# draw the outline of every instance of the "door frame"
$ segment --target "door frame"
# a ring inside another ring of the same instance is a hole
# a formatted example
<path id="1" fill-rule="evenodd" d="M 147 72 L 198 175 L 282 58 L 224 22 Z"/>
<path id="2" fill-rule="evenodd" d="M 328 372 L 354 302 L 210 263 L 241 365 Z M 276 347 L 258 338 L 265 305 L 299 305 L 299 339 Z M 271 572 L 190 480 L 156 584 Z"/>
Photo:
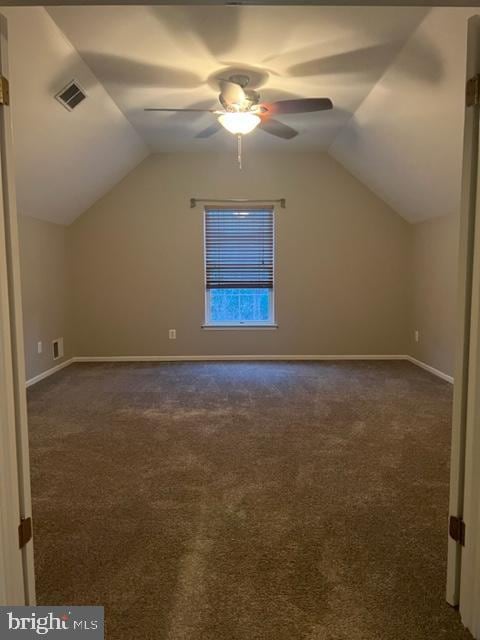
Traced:
<path id="1" fill-rule="evenodd" d="M 12 361 L 6 255 L 5 254 L 6 238 L 4 221 L 3 198 L 0 197 L 0 396 L 1 400 L 0 407 L 0 567 L 0 604 L 15 603 L 22 605 L 25 597 L 23 579 L 23 566 L 22 555 L 19 549 L 17 528 L 20 520 L 18 472 Z M 2 188 L 0 180 L 0 195 Z"/>
<path id="2" fill-rule="evenodd" d="M 458 325 L 452 429 L 450 496 L 450 516 L 456 517 L 465 528 L 465 535 L 455 540 L 449 537 L 448 546 L 447 581 L 446 599 L 452 606 L 458 606 L 463 624 L 469 629 L 475 637 L 480 637 L 480 545 L 478 541 L 480 529 L 480 510 L 478 504 L 480 497 L 480 217 L 480 167 L 479 160 L 480 138 L 480 101 L 474 98 L 473 103 L 465 105 L 464 144 L 460 222 L 458 292 Z M 466 87 L 470 81 L 476 88 L 480 87 L 480 80 L 475 84 L 474 80 L 480 73 L 480 16 L 473 16 L 468 20 L 466 74 Z"/>
<path id="3" fill-rule="evenodd" d="M 452 433 L 450 479 L 450 497 L 449 514 L 462 520 L 464 515 L 466 428 L 470 366 L 472 297 L 474 255 L 475 251 L 476 188 L 478 165 L 479 137 L 479 107 L 465 105 L 463 165 L 459 235 L 457 305 L 458 314 L 452 421 Z M 460 599 L 460 584 L 462 553 L 462 544 L 449 536 L 448 541 L 447 583 L 446 596 L 447 602 L 453 606 L 458 606 Z M 480 59 L 477 64 L 476 43 L 480 33 L 480 17 L 473 17 L 468 20 L 467 40 L 466 81 L 480 71 Z"/>
<path id="4" fill-rule="evenodd" d="M 480 138 L 480 100 L 476 99 L 474 104 L 466 107 L 465 126 L 465 153 L 471 152 L 464 165 L 462 211 L 462 230 L 467 242 L 462 242 L 460 254 L 461 264 L 467 264 L 469 271 L 464 286 L 467 292 L 463 318 L 466 334 L 462 352 L 458 352 L 458 367 L 463 365 L 464 375 L 457 397 L 461 394 L 464 404 L 463 423 L 454 422 L 452 435 L 461 445 L 457 455 L 458 469 L 463 472 L 459 487 L 463 493 L 457 506 L 465 527 L 464 547 L 457 544 L 456 554 L 458 559 L 456 571 L 460 615 L 463 623 L 475 637 L 480 637 L 480 473 L 480 165 L 479 160 Z M 469 19 L 468 28 L 467 61 L 467 80 L 480 75 L 480 16 Z M 452 457 L 458 452 L 452 448 Z M 480 79 L 476 86 L 480 88 Z"/>
<path id="5" fill-rule="evenodd" d="M 35 604 L 33 541 L 29 540 L 23 547 L 19 546 L 19 527 L 21 520 L 31 517 L 30 475 L 23 333 L 19 248 L 11 113 L 8 101 L 0 107 L 0 291 L 1 298 L 0 329 L 1 360 L 0 393 L 4 410 L 2 430 L 2 445 L 0 449 L 0 467 L 4 472 L 0 497 L 2 507 L 0 565 L 5 571 L 2 582 L 4 591 L 0 593 L 7 604 Z M 6 18 L 0 14 L 0 76 L 9 80 L 8 55 L 8 30 Z"/>

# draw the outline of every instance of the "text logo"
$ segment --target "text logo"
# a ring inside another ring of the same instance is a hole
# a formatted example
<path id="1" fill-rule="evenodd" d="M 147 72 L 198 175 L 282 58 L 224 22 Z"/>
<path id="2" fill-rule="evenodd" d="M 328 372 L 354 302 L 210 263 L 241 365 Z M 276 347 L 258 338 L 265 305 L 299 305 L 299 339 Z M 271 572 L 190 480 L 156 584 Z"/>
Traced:
<path id="1" fill-rule="evenodd" d="M 104 640 L 104 608 L 95 606 L 49 607 L 42 606 L 36 607 L 29 607 L 21 606 L 9 607 L 1 606 L 0 611 L 0 640 L 7 640 L 15 638 L 29 640 L 33 638 L 40 638 L 45 637 L 60 640 L 64 638 L 75 638 L 89 640 Z"/>

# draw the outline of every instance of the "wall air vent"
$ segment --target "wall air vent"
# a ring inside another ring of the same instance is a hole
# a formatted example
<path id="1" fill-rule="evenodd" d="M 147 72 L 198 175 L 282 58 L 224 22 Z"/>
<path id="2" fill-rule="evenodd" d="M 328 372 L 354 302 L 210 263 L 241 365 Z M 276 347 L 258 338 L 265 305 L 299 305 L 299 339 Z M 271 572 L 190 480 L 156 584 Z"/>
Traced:
<path id="1" fill-rule="evenodd" d="M 54 360 L 56 360 L 64 356 L 64 342 L 63 337 L 62 337 L 52 341 L 52 355 Z"/>
<path id="2" fill-rule="evenodd" d="M 86 93 L 76 81 L 73 80 L 65 86 L 60 92 L 55 95 L 55 97 L 67 110 L 71 111 L 83 101 L 86 97 Z"/>

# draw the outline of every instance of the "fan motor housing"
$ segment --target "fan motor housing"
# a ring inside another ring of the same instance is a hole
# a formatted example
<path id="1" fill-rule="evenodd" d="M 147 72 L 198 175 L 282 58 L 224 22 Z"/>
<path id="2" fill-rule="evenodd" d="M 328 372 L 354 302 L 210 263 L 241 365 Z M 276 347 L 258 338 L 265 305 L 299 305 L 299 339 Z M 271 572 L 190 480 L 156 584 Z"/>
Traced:
<path id="1" fill-rule="evenodd" d="M 240 86 L 244 89 L 249 84 L 250 80 L 249 76 L 244 74 L 234 74 L 230 76 L 229 77 L 229 81 L 239 85 Z"/>

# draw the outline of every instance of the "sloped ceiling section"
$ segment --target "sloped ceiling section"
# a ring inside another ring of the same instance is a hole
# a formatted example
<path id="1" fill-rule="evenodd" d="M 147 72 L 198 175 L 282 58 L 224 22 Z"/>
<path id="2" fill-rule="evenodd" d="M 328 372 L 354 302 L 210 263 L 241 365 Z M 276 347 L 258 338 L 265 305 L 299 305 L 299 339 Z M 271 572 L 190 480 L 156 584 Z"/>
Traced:
<path id="1" fill-rule="evenodd" d="M 455 214 L 459 211 L 462 159 L 467 19 L 476 12 L 465 9 L 442 9 L 431 10 L 405 45 L 386 72 L 356 111 L 348 124 L 335 139 L 329 151 L 346 168 L 411 223 L 443 215 Z M 404 69 L 412 65 L 416 66 L 417 74 L 404 74 Z M 421 49 L 431 51 L 427 58 L 418 54 Z"/>
<path id="2" fill-rule="evenodd" d="M 7 18 L 9 27 L 9 54 L 17 188 L 18 210 L 22 214 L 67 225 L 89 207 L 149 154 L 146 145 L 48 14 L 43 7 L 1 9 Z M 53 98 L 71 79 L 76 79 L 89 95 L 74 111 L 69 112 Z"/>
<path id="3" fill-rule="evenodd" d="M 207 114 L 145 113 L 144 107 L 175 107 L 218 108 L 219 80 L 241 70 L 251 78 L 251 87 L 258 89 L 264 101 L 300 97 L 332 97 L 335 109 L 327 112 L 290 115 L 279 118 L 300 132 L 296 138 L 286 141 L 257 130 L 246 139 L 246 150 L 271 149 L 286 152 L 304 150 L 319 151 L 327 149 L 428 11 L 424 8 L 382 7 L 176 6 L 79 6 L 49 7 L 49 12 L 138 132 L 154 152 L 225 150 L 233 152 L 235 140 L 223 129 L 210 138 L 196 138 L 197 134 L 212 124 L 214 116 Z M 415 75 L 415 67 L 407 70 Z"/>
<path id="4" fill-rule="evenodd" d="M 186 107 L 217 106 L 218 79 L 238 68 L 247 69 L 265 100 L 328 95 L 336 106 L 332 112 L 288 117 L 288 123 L 298 129 L 301 135 L 290 141 L 280 140 L 258 130 L 246 139 L 246 154 L 269 148 L 279 152 L 328 150 L 334 158 L 411 223 L 459 211 L 462 144 L 466 33 L 468 17 L 477 11 L 457 8 L 355 7 L 232 7 L 140 6 L 108 7 L 80 6 L 40 8 L 2 9 L 9 21 L 11 76 L 19 209 L 23 214 L 67 224 L 86 210 L 152 151 L 234 151 L 234 139 L 223 130 L 208 140 L 194 137 L 212 122 L 209 114 L 144 113 L 145 106 Z M 52 97 L 73 77 L 87 90 L 88 98 L 70 114 Z"/>

